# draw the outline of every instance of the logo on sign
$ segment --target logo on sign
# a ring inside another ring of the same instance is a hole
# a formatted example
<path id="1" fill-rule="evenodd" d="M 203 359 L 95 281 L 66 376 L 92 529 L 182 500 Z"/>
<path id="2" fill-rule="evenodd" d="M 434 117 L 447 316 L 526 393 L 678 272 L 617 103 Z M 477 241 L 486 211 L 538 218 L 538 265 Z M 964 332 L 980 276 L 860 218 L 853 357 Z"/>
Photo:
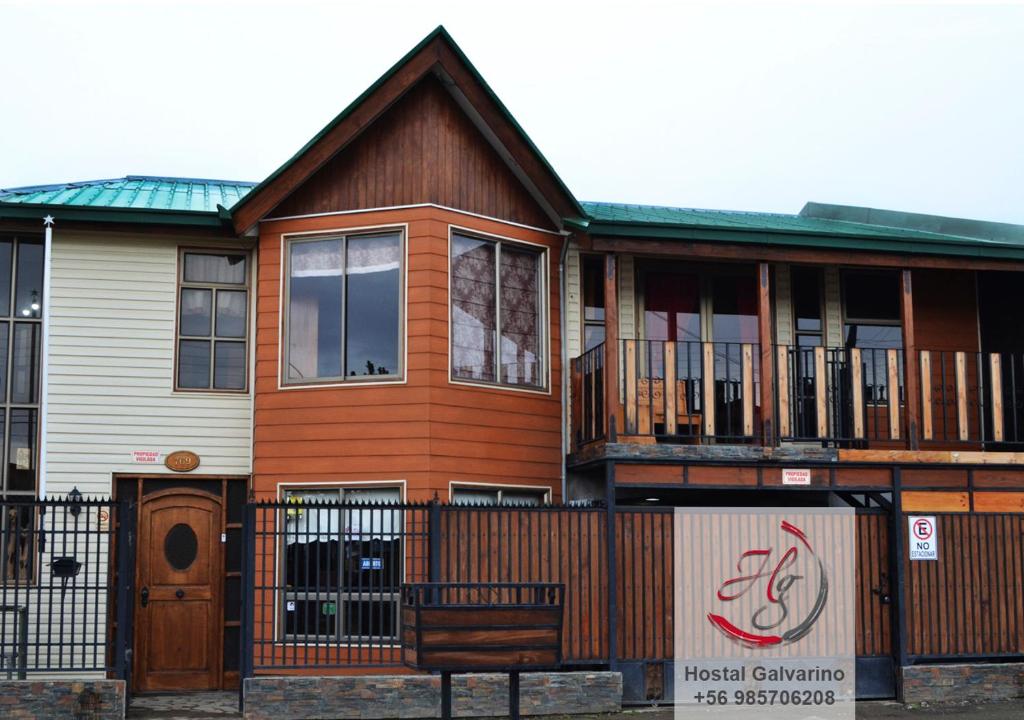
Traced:
<path id="1" fill-rule="evenodd" d="M 935 516 L 908 516 L 909 532 L 909 560 L 937 560 L 938 540 L 936 536 Z"/>

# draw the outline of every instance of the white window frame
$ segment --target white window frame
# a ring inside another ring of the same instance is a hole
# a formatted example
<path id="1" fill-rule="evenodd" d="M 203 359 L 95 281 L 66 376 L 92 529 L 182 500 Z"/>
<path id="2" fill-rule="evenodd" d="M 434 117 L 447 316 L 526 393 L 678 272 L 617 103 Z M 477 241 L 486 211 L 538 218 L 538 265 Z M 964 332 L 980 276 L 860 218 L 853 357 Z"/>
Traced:
<path id="1" fill-rule="evenodd" d="M 550 353 L 551 339 L 550 304 L 549 300 L 550 286 L 549 247 L 543 244 L 485 232 L 476 229 L 455 225 L 449 225 L 447 266 L 448 312 L 448 378 L 450 384 L 472 386 L 497 390 L 550 395 L 552 390 Z M 496 332 L 497 340 L 495 349 L 496 381 L 478 380 L 456 377 L 453 371 L 454 349 L 452 282 L 453 240 L 455 235 L 497 243 L 495 268 L 496 284 Z M 539 373 L 544 385 L 519 385 L 500 382 L 500 340 L 501 336 L 500 317 L 501 306 L 500 283 L 500 248 L 502 244 L 517 246 L 537 252 L 540 258 L 539 297 L 539 309 L 542 327 L 539 335 L 540 347 L 538 358 L 541 368 Z"/>

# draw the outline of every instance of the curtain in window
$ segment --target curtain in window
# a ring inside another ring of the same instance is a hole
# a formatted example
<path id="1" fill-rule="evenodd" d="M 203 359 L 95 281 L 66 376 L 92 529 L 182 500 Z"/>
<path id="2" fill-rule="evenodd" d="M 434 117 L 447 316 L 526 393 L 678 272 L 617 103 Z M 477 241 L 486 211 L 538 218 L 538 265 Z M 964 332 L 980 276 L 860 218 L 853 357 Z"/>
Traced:
<path id="1" fill-rule="evenodd" d="M 458 378 L 489 381 L 495 381 L 496 290 L 495 275 L 495 243 L 461 236 L 454 236 L 452 240 L 451 291 L 452 315 L 452 374 Z"/>
<path id="2" fill-rule="evenodd" d="M 541 352 L 539 254 L 503 245 L 501 253 L 500 283 L 501 291 L 500 314 L 501 342 L 501 379 L 503 383 L 523 385 L 541 385 L 539 356 Z"/>
<path id="3" fill-rule="evenodd" d="M 200 253 L 187 253 L 185 257 L 184 279 L 188 282 L 235 284 L 245 284 L 245 255 L 223 255 Z"/>
<path id="4" fill-rule="evenodd" d="M 341 323 L 343 242 L 339 239 L 296 242 L 290 245 L 289 269 L 288 342 L 288 365 L 286 377 L 293 380 L 322 377 L 337 377 L 341 375 Z"/>
<path id="5" fill-rule="evenodd" d="M 337 506 L 340 496 L 337 490 L 319 491 L 305 491 L 289 496 L 306 504 L 286 510 L 286 544 L 340 541 L 390 540 L 399 539 L 399 534 L 394 530 L 402 528 L 401 509 L 386 506 L 400 501 L 400 491 L 395 488 L 372 488 L 346 491 L 343 501 L 345 508 Z M 359 504 L 368 504 L 366 508 L 350 508 Z"/>

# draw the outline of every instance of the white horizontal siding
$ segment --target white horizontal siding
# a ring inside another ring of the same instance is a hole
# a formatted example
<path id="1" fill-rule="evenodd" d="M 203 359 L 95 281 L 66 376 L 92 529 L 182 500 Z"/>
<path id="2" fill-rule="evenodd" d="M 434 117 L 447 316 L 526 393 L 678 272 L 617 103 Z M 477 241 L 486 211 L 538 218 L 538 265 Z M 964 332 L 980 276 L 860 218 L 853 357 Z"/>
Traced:
<path id="1" fill-rule="evenodd" d="M 164 237 L 65 233 L 54 231 L 52 268 L 47 447 L 47 493 L 61 494 L 76 486 L 85 494 L 110 494 L 113 473 L 170 473 L 160 464 L 136 464 L 131 461 L 132 450 L 154 450 L 164 454 L 185 448 L 198 454 L 202 462 L 196 474 L 249 474 L 251 467 L 251 402 L 248 394 L 174 393 L 173 388 L 178 246 L 196 247 L 204 243 Z"/>

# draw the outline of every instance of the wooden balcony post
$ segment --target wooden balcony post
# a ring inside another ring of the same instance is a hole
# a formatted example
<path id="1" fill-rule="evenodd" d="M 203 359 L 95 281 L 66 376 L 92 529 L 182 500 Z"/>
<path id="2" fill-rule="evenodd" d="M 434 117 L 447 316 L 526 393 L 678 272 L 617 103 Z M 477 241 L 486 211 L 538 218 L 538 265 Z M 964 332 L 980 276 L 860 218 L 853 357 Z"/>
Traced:
<path id="1" fill-rule="evenodd" d="M 605 359 L 604 366 L 605 372 L 604 395 L 605 406 L 604 411 L 607 429 L 607 442 L 617 442 L 619 399 L 619 344 L 617 257 L 614 253 L 607 253 L 605 257 L 604 290 L 605 300 Z"/>
<path id="2" fill-rule="evenodd" d="M 915 339 L 913 312 L 912 273 L 910 269 L 903 269 L 900 274 L 901 308 L 901 318 L 904 353 L 905 412 L 907 423 L 907 447 L 911 450 L 919 450 L 919 376 L 918 357 Z M 898 413 L 898 387 L 894 391 L 890 388 L 890 402 L 895 401 Z"/>
<path id="3" fill-rule="evenodd" d="M 760 393 L 762 428 L 762 441 L 765 446 L 774 446 L 776 439 L 774 417 L 775 410 L 772 317 L 769 264 L 761 261 L 758 267 L 759 284 L 758 301 L 758 336 L 760 348 Z"/>

